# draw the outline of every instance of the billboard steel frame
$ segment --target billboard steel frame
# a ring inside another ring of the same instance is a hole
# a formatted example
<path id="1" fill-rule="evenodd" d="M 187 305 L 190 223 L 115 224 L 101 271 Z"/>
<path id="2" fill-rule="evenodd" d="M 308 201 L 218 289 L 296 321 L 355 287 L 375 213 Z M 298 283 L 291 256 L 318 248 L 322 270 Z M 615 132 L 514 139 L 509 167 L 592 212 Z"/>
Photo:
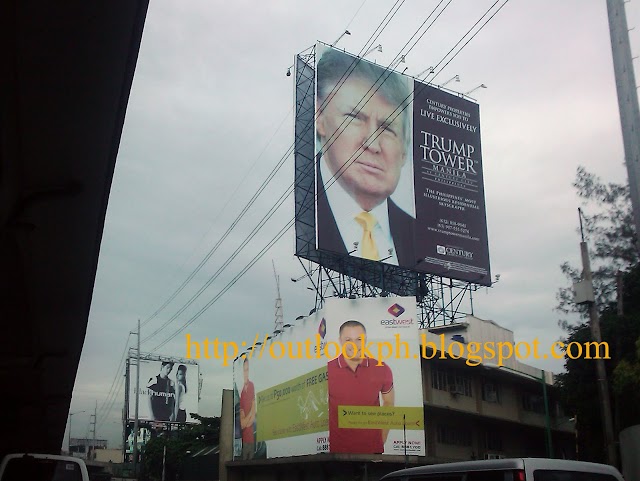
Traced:
<path id="1" fill-rule="evenodd" d="M 316 249 L 316 216 L 315 209 L 316 195 L 315 158 L 315 68 L 316 53 L 315 46 L 295 56 L 295 122 L 294 126 L 295 154 L 295 252 L 316 295 L 315 309 L 321 309 L 327 297 L 344 297 L 349 298 L 386 296 L 392 293 L 401 296 L 416 296 L 420 312 L 420 328 L 426 328 L 453 323 L 469 314 L 473 315 L 473 293 L 479 289 L 480 285 L 472 282 L 456 280 L 410 270 L 396 266 Z M 305 266 L 301 259 L 309 260 L 309 267 Z"/>
<path id="2" fill-rule="evenodd" d="M 442 326 L 460 321 L 467 315 L 473 315 L 473 293 L 483 286 L 471 283 L 428 274 L 415 273 L 417 287 L 415 292 L 409 295 L 416 297 L 419 310 L 420 329 Z M 309 261 L 306 267 L 299 256 L 300 262 L 305 272 L 305 276 L 311 285 L 308 289 L 315 291 L 316 297 L 314 310 L 322 309 L 327 298 L 335 297 L 355 299 L 365 297 L 381 297 L 392 296 L 391 292 L 340 272 L 334 271 L 324 266 Z M 291 279 L 296 282 L 301 279 Z"/>

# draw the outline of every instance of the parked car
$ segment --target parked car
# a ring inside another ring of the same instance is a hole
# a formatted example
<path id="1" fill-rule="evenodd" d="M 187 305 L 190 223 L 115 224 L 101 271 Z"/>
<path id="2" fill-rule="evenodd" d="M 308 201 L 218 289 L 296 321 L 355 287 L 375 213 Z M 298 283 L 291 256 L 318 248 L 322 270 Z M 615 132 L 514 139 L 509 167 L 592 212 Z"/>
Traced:
<path id="1" fill-rule="evenodd" d="M 587 462 L 540 458 L 516 458 L 505 459 L 459 462 L 423 466 L 404 469 L 387 474 L 379 481 L 550 481 L 624 481 L 619 471 L 612 466 Z"/>
<path id="2" fill-rule="evenodd" d="M 0 481 L 90 481 L 88 471 L 84 462 L 82 459 L 67 456 L 31 453 L 20 453 L 5 456 L 0 464 Z"/>

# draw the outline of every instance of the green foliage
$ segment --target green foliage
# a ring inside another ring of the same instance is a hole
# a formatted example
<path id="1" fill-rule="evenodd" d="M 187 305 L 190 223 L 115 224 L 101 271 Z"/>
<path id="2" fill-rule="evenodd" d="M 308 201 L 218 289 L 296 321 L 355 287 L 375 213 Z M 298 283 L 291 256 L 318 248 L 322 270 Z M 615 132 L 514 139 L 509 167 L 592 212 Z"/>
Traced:
<path id="1" fill-rule="evenodd" d="M 640 391 L 640 338 L 635 342 L 636 348 L 636 359 L 633 361 L 622 359 L 615 368 L 613 374 L 613 389 L 616 394 L 620 396 L 631 395 Z"/>
<path id="2" fill-rule="evenodd" d="M 161 479 L 163 462 L 163 452 L 166 445 L 165 470 L 165 480 L 176 480 L 176 475 L 180 473 L 185 460 L 189 455 L 208 447 L 218 445 L 220 430 L 220 417 L 206 417 L 190 414 L 201 423 L 199 424 L 185 425 L 176 430 L 169 432 L 164 432 L 154 437 L 146 444 L 143 457 L 144 461 L 144 468 L 146 476 L 152 479 Z"/>
<path id="3" fill-rule="evenodd" d="M 583 226 L 585 239 L 588 243 L 596 298 L 599 306 L 608 306 L 615 298 L 615 278 L 617 270 L 625 270 L 637 264 L 639 260 L 636 244 L 636 237 L 628 186 L 614 183 L 604 183 L 596 176 L 588 172 L 582 167 L 578 167 L 574 186 L 578 195 L 583 200 Z M 586 316 L 586 311 L 573 302 L 572 283 L 580 279 L 581 269 L 566 262 L 559 266 L 571 285 L 559 289 L 557 295 L 558 304 L 556 310 L 565 314 L 576 312 Z M 567 327 L 566 321 L 560 324 Z"/>
<path id="4" fill-rule="evenodd" d="M 602 340 L 609 344 L 611 359 L 604 361 L 610 386 L 615 386 L 611 396 L 615 431 L 640 422 L 640 410 L 636 409 L 640 402 L 640 370 L 635 371 L 638 364 L 636 340 L 640 338 L 640 266 L 628 187 L 613 183 L 605 183 L 580 166 L 574 185 L 579 196 L 583 201 L 583 226 L 585 239 L 588 243 L 597 304 L 600 314 Z M 566 372 L 558 376 L 558 384 L 565 411 L 572 416 L 576 415 L 580 450 L 580 459 L 605 463 L 605 451 L 595 361 L 583 358 L 573 360 L 566 357 L 565 364 Z M 585 307 L 574 304 L 572 283 L 580 279 L 581 269 L 564 262 L 560 269 L 566 275 L 569 285 L 558 290 L 558 311 L 565 314 L 580 313 L 583 321 L 576 325 L 562 320 L 560 324 L 566 331 L 565 345 L 571 342 L 585 343 L 593 341 Z M 625 271 L 623 278 L 623 317 L 617 314 L 616 298 L 617 294 L 616 272 Z"/>

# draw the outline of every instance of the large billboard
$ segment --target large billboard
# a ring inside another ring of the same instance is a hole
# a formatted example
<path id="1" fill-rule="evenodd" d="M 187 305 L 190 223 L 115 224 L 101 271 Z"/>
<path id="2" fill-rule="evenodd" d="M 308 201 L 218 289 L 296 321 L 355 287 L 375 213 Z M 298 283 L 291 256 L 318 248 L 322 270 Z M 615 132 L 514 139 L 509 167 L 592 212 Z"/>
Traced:
<path id="1" fill-rule="evenodd" d="M 150 360 L 140 359 L 139 419 L 143 421 L 186 423 L 199 422 L 190 415 L 198 413 L 198 398 L 199 366 L 193 363 L 179 362 L 172 360 Z M 128 412 L 128 418 L 132 420 L 135 416 L 135 401 L 136 397 L 135 384 L 137 366 L 131 361 L 129 372 L 129 383 L 130 388 Z"/>
<path id="2" fill-rule="evenodd" d="M 321 453 L 382 454 L 425 454 L 422 381 L 419 354 L 418 323 L 415 298 L 328 299 L 324 308 L 268 342 L 252 350 L 250 357 L 240 358 L 234 363 L 235 421 L 234 456 L 243 459 L 268 458 Z"/>
<path id="3" fill-rule="evenodd" d="M 344 272 L 334 256 L 382 263 L 415 272 L 425 272 L 486 285 L 491 283 L 488 248 L 478 105 L 466 99 L 319 43 L 316 47 L 313 86 L 315 91 L 313 134 L 303 127 L 309 123 L 303 108 L 297 108 L 296 131 L 296 206 L 297 254 Z M 304 162 L 309 163 L 314 176 L 314 219 L 309 218 L 303 206 L 310 189 L 305 183 Z M 314 227 L 315 251 L 311 252 L 301 239 L 308 234 L 310 224 Z M 297 69 L 312 70 L 309 63 L 297 62 Z M 309 155 L 308 140 L 313 137 L 313 155 Z M 308 99 L 296 100 L 296 105 L 303 105 Z"/>

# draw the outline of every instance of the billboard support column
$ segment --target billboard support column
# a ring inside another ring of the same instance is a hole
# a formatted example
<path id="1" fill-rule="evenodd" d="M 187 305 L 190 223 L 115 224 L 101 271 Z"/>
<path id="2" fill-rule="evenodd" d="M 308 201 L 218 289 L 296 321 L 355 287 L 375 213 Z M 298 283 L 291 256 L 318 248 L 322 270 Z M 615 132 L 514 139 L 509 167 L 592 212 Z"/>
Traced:
<path id="1" fill-rule="evenodd" d="M 137 343 L 137 352 L 136 356 L 137 358 L 136 379 L 135 402 L 134 436 L 133 455 L 133 460 L 134 476 L 137 477 L 138 448 L 137 438 L 138 434 L 139 424 L 139 390 L 140 368 L 140 321 L 138 318 Z"/>

